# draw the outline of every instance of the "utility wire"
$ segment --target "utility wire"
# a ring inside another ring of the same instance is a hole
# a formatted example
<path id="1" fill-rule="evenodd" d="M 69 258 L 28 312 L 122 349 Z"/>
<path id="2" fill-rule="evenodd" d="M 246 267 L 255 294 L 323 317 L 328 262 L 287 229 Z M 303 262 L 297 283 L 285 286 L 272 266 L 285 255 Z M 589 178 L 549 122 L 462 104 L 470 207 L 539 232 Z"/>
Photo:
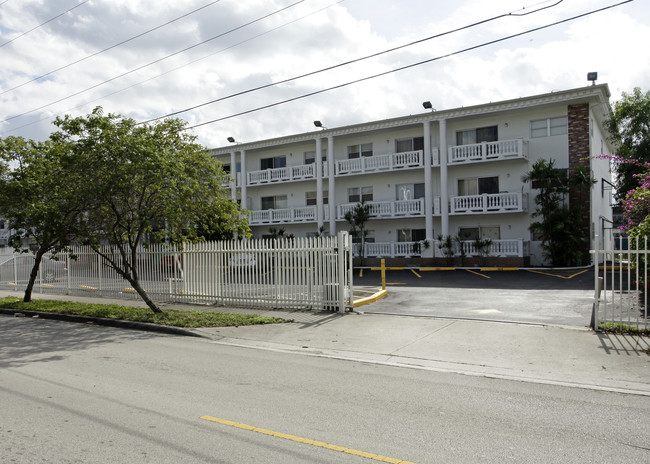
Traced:
<path id="1" fill-rule="evenodd" d="M 325 10 L 346 0 L 338 0 L 333 3 L 293 20 L 267 30 L 261 33 L 209 54 L 176 67 L 157 75 L 131 85 L 78 105 L 61 112 L 55 114 L 55 116 L 67 113 L 71 111 L 85 106 L 90 103 L 104 99 L 158 78 L 171 73 L 202 60 L 236 47 L 240 45 L 251 41 L 294 23 Z M 45 116 L 35 121 L 12 128 L 5 133 L 9 133 L 52 118 L 52 116 Z"/>
<path id="2" fill-rule="evenodd" d="M 0 48 L 20 38 L 58 18 L 79 7 L 88 2 L 90 0 L 85 0 L 80 3 L 64 12 L 40 24 L 10 40 L 1 44 L 0 43 Z M 2 3 L 0 3 L 0 6 L 7 2 L 9 0 L 6 0 Z"/>
<path id="3" fill-rule="evenodd" d="M 454 29 L 385 50 L 314 71 L 267 84 L 233 94 L 213 100 L 181 110 L 138 123 L 143 124 L 173 116 L 205 106 L 256 91 L 286 83 L 352 64 L 415 45 L 437 38 L 464 30 L 502 18 L 512 16 L 525 16 L 550 8 L 555 7 L 564 0 L 560 0 L 553 4 L 524 13 L 505 13 Z"/>
<path id="4" fill-rule="evenodd" d="M 77 92 L 57 100 L 14 116 L 4 119 L 0 123 L 9 121 L 42 109 L 76 96 L 130 74 L 180 54 L 216 39 L 224 36 L 274 15 L 293 7 L 305 1 L 306 0 L 300 0 L 287 6 L 241 25 L 203 41 L 153 61 L 130 70 L 121 74 Z"/>
<path id="5" fill-rule="evenodd" d="M 86 56 L 78 60 L 53 70 L 42 75 L 22 83 L 12 88 L 0 92 L 0 96 L 4 94 L 22 87 L 30 83 L 38 80 L 91 58 L 112 49 L 134 40 L 170 24 L 179 20 L 221 1 L 222 0 L 215 0 L 207 4 L 181 16 L 141 33 L 137 35 L 106 48 Z"/>
<path id="6" fill-rule="evenodd" d="M 368 76 L 344 83 L 277 102 L 208 121 L 183 128 L 182 130 L 188 130 L 226 120 L 295 101 L 362 82 L 388 75 L 400 71 L 412 68 L 453 56 L 457 55 L 501 42 L 545 29 L 584 17 L 632 2 L 634 0 L 625 0 L 625 1 L 568 18 L 497 39 L 443 55 L 380 73 Z"/>

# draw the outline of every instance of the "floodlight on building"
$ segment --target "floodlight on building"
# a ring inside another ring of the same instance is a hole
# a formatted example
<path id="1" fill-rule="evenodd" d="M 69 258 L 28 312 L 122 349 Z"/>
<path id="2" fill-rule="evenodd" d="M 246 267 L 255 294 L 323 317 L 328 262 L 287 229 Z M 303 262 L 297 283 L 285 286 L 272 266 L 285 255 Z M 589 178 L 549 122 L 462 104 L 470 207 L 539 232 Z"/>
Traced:
<path id="1" fill-rule="evenodd" d="M 598 77 L 598 73 L 596 72 L 589 72 L 587 75 L 587 80 L 591 81 L 592 82 L 592 86 L 595 85 L 595 81 L 596 81 Z"/>
<path id="2" fill-rule="evenodd" d="M 432 111 L 435 111 L 435 108 L 433 108 L 432 103 L 430 101 L 426 101 L 422 103 L 422 104 L 425 109 L 428 109 Z"/>
<path id="3" fill-rule="evenodd" d="M 235 141 L 234 137 L 231 137 L 231 136 L 227 138 L 227 141 L 231 143 L 236 143 L 236 139 Z"/>
<path id="4" fill-rule="evenodd" d="M 327 127 L 323 126 L 322 122 L 318 120 L 314 121 L 314 126 L 322 129 L 325 130 L 326 128 Z"/>

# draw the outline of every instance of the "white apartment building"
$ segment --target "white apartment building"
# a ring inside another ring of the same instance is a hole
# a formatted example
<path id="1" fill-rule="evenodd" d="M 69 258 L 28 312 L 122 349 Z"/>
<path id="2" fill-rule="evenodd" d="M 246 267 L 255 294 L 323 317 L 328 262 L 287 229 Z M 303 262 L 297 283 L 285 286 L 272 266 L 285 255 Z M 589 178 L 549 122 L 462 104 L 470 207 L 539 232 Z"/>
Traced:
<path id="1" fill-rule="evenodd" d="M 362 200 L 371 205 L 365 256 L 388 259 L 392 263 L 406 263 L 405 258 L 416 258 L 419 264 L 440 264 L 441 251 L 435 243 L 438 236 L 457 236 L 468 243 L 477 237 L 491 239 L 490 262 L 495 265 L 534 266 L 545 264 L 540 246 L 529 230 L 536 192 L 529 183 L 523 183 L 522 178 L 539 158 L 554 159 L 556 167 L 571 170 L 580 165 L 588 166 L 597 182 L 588 194 L 583 227 L 591 239 L 590 247 L 594 249 L 596 236 L 601 243 L 612 218 L 610 162 L 594 156 L 613 153 L 603 124 L 610 116 L 609 87 L 604 84 L 473 106 L 441 110 L 431 108 L 424 113 L 342 127 L 317 129 L 311 132 L 211 149 L 210 153 L 221 162 L 234 180 L 230 186 L 232 199 L 241 202 L 250 214 L 249 222 L 254 237 L 268 236 L 271 228 L 299 237 L 350 229 L 344 214 Z M 424 241 L 432 246 L 413 246 Z"/>

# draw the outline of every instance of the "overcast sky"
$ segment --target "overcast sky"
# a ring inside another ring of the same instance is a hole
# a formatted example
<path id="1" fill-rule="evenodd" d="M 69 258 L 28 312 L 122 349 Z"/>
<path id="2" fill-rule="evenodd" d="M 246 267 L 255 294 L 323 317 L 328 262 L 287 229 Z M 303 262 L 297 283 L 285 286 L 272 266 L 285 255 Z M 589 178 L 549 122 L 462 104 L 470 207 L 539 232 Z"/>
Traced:
<path id="1" fill-rule="evenodd" d="M 314 119 L 332 127 L 424 112 L 421 103 L 427 99 L 440 110 L 590 85 L 586 72 L 598 71 L 598 83 L 609 83 L 613 102 L 635 87 L 650 91 L 650 1 L 637 0 L 577 19 L 467 51 L 463 50 L 616 4 L 621 0 L 491 0 L 157 0 L 0 0 L 0 138 L 12 135 L 43 140 L 55 129 L 51 122 L 57 114 L 85 115 L 96 106 L 141 122 L 220 99 L 216 102 L 176 115 L 192 125 L 221 120 L 192 129 L 202 144 L 208 147 L 228 146 L 227 136 L 245 142 L 314 130 Z M 255 91 L 248 91 L 458 29 L 464 29 L 355 63 Z M 302 98 L 306 95 L 388 71 L 386 75 Z M 290 99 L 294 101 L 254 111 Z M 417 65 L 394 73 L 390 71 L 411 65 Z M 513 14 L 464 28 L 509 13 Z"/>

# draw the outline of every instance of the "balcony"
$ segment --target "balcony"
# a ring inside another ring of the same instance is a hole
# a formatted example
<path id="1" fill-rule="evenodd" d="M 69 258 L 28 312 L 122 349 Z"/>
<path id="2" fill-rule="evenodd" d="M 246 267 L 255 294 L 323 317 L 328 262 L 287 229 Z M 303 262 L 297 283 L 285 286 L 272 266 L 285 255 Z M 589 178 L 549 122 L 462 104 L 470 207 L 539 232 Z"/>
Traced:
<path id="1" fill-rule="evenodd" d="M 527 208 L 527 194 L 518 193 L 509 193 L 487 194 L 451 197 L 450 202 L 450 215 L 477 214 L 506 213 L 526 212 Z"/>
<path id="2" fill-rule="evenodd" d="M 528 159 L 528 141 L 521 139 L 515 139 L 513 140 L 508 140 L 453 146 L 449 147 L 448 152 L 448 161 L 449 165 L 515 159 Z"/>
<path id="3" fill-rule="evenodd" d="M 247 186 L 283 182 L 297 181 L 316 178 L 316 165 L 312 163 L 304 165 L 291 166 L 254 171 L 247 173 Z M 328 176 L 328 171 L 327 164 L 323 162 L 323 177 Z"/>
<path id="4" fill-rule="evenodd" d="M 422 149 L 415 151 L 373 156 L 342 160 L 337 160 L 335 166 L 337 175 L 351 175 L 405 169 L 410 169 L 419 168 L 424 166 L 424 157 Z M 432 161 L 437 163 L 437 149 Z"/>
<path id="5" fill-rule="evenodd" d="M 386 242 L 384 243 L 365 243 L 364 252 L 364 257 L 390 258 L 411 257 L 417 257 L 421 256 L 421 250 L 423 247 L 421 242 Z M 355 242 L 353 251 L 355 256 L 360 256 L 360 244 Z"/>
<path id="6" fill-rule="evenodd" d="M 506 240 L 493 240 L 490 247 L 487 257 L 524 257 L 529 255 L 529 243 L 519 239 L 508 239 Z M 470 240 L 461 242 L 466 257 L 473 257 L 480 256 L 479 252 L 476 247 L 476 242 Z M 445 257 L 443 250 L 440 246 L 440 242 L 436 240 L 433 244 L 434 257 Z M 460 244 L 454 242 L 453 255 L 456 257 L 461 256 Z"/>
<path id="7" fill-rule="evenodd" d="M 370 213 L 371 217 L 382 218 L 391 218 L 404 217 L 423 216 L 425 211 L 424 204 L 424 199 L 376 202 L 366 202 L 370 207 Z M 358 203 L 350 203 L 337 206 L 337 220 L 345 220 L 346 213 L 353 210 Z"/>
<path id="8" fill-rule="evenodd" d="M 364 250 L 364 257 L 390 258 L 413 257 L 419 257 L 424 249 L 422 242 L 398 242 L 370 243 L 366 242 Z M 523 257 L 529 255 L 528 244 L 521 239 L 509 239 L 507 240 L 493 240 L 489 251 L 487 257 Z M 473 241 L 463 241 L 462 244 L 466 257 L 471 257 L 480 256 Z M 434 240 L 431 246 L 433 257 L 444 258 L 445 256 L 442 250 L 439 246 L 439 242 Z M 360 243 L 354 243 L 354 252 L 355 256 L 360 256 Z M 459 245 L 455 243 L 453 252 L 455 257 L 461 256 Z"/>
<path id="9" fill-rule="evenodd" d="M 249 225 L 254 226 L 254 225 L 273 224 L 302 223 L 317 222 L 316 210 L 316 206 L 299 207 L 282 209 L 276 209 L 249 211 Z M 329 212 L 327 206 L 325 206 L 323 220 L 329 220 Z"/>

